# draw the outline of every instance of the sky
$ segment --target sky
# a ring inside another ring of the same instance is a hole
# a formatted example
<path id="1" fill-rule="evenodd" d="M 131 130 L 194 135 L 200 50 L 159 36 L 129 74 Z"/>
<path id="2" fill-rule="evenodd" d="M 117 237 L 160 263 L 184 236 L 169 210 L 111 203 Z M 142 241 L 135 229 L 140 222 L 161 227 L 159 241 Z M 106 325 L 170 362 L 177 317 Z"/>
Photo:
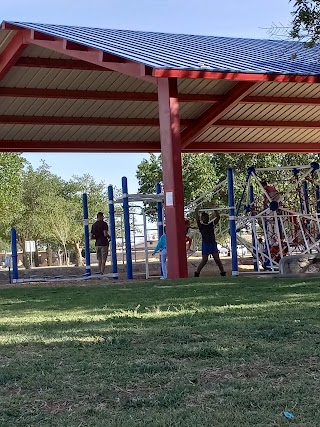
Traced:
<path id="1" fill-rule="evenodd" d="M 2 0 L 0 6 L 0 20 L 58 24 L 106 28 L 208 35 L 253 38 L 271 38 L 268 29 L 273 25 L 286 25 L 290 22 L 292 6 L 287 0 L 203 0 L 198 2 L 193 0 L 9 0 Z M 138 183 L 135 176 L 138 165 L 143 158 L 148 158 L 149 154 L 85 154 L 25 153 L 24 157 L 36 168 L 43 158 L 51 167 L 51 171 L 68 180 L 74 175 L 90 174 L 98 181 L 104 181 L 107 185 L 111 184 L 121 187 L 121 176 L 128 176 L 129 193 L 136 193 L 138 189 Z"/>

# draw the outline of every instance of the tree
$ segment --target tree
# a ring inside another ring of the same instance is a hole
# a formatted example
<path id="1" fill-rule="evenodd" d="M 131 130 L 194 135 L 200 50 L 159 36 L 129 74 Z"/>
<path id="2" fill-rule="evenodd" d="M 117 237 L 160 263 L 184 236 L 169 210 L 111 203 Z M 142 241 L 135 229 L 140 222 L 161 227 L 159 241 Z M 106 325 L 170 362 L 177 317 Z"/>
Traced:
<path id="1" fill-rule="evenodd" d="M 76 259 L 76 265 L 78 266 L 82 265 L 82 250 L 84 243 L 84 236 L 82 218 L 83 218 L 82 197 L 83 192 L 88 194 L 88 200 L 89 222 L 92 223 L 95 221 L 96 213 L 99 211 L 107 212 L 108 208 L 108 200 L 104 182 L 96 183 L 93 177 L 87 173 L 82 176 L 74 176 L 67 184 L 65 189 L 66 193 L 65 197 L 69 202 L 68 209 L 66 209 L 70 224 L 72 225 L 69 231 L 71 234 L 68 243 L 73 249 L 75 251 Z"/>
<path id="2" fill-rule="evenodd" d="M 16 212 L 20 211 L 21 207 L 20 203 L 21 199 L 21 191 L 22 175 L 25 159 L 20 154 L 12 153 L 0 153 L 0 181 L 1 185 L 0 198 L 0 223 L 1 235 L 6 241 L 9 236 L 9 226 L 11 225 Z"/>
<path id="3" fill-rule="evenodd" d="M 310 154 L 235 154 L 199 155 L 183 154 L 183 181 L 186 205 L 193 201 L 200 195 L 214 189 L 216 184 L 227 178 L 227 169 L 231 167 L 234 171 L 236 176 L 235 183 L 235 198 L 239 201 L 247 175 L 248 168 L 252 166 L 258 168 L 294 165 L 304 165 L 313 162 L 320 162 L 320 155 Z M 149 160 L 145 159 L 138 165 L 137 175 L 139 182 L 139 192 L 144 193 L 154 192 L 155 183 L 161 179 L 161 157 L 151 155 Z M 227 206 L 228 201 L 227 194 L 227 186 L 225 186 L 214 200 L 208 200 L 206 204 L 213 204 L 218 207 L 221 206 Z M 281 178 L 281 172 L 267 172 L 269 174 L 259 177 L 274 182 Z M 154 217 L 153 211 L 148 213 Z"/>
<path id="4" fill-rule="evenodd" d="M 38 253 L 37 242 L 42 241 L 46 242 L 46 237 L 51 230 L 47 222 L 43 220 L 46 214 L 45 203 L 49 195 L 53 198 L 63 194 L 65 182 L 56 175 L 51 173 L 49 166 L 44 162 L 35 170 L 29 163 L 21 175 L 21 190 L 19 194 L 19 209 L 16 209 L 13 216 L 11 225 L 16 227 L 17 233 L 17 240 L 23 251 L 23 263 L 27 269 L 29 266 L 28 254 L 25 253 L 25 241 L 32 240 L 36 241 L 35 265 L 38 266 Z"/>
<path id="5" fill-rule="evenodd" d="M 235 198 L 236 204 L 239 201 L 243 192 L 248 172 L 248 167 L 263 168 L 278 167 L 285 166 L 304 165 L 309 164 L 312 162 L 320 162 L 320 155 L 316 154 L 242 154 L 220 154 L 218 155 L 213 155 L 212 159 L 219 181 L 225 179 L 227 175 L 227 170 L 230 166 L 233 170 L 235 175 L 234 186 Z M 261 172 L 256 172 L 259 179 L 264 179 L 277 185 L 277 182 L 283 180 L 283 172 L 279 171 L 272 172 L 265 172 L 262 176 Z M 220 204 L 224 206 L 228 206 L 228 198 L 227 187 L 219 192 L 220 199 L 215 201 L 217 206 Z"/>
<path id="6" fill-rule="evenodd" d="M 72 222 L 73 214 L 72 203 L 62 196 L 51 194 L 53 193 L 48 193 L 41 201 L 42 204 L 41 209 L 42 214 L 40 220 L 42 229 L 46 230 L 45 239 L 47 243 L 62 245 L 66 262 L 68 263 L 68 254 L 67 249 L 68 243 L 74 238 L 74 229 L 76 225 Z"/>
<path id="7" fill-rule="evenodd" d="M 215 170 L 211 160 L 211 156 L 206 154 L 182 154 L 183 175 L 184 197 L 185 204 L 188 204 L 204 192 L 208 191 L 215 186 L 217 180 Z M 149 159 L 143 159 L 139 165 L 136 174 L 139 185 L 139 192 L 145 194 L 151 194 L 155 193 L 155 187 L 157 183 L 162 183 L 161 156 L 158 156 L 151 154 Z M 147 203 L 146 207 L 148 215 L 154 220 L 155 218 L 155 203 Z"/>
<path id="8" fill-rule="evenodd" d="M 308 47 L 311 47 L 318 43 L 320 39 L 320 0 L 290 0 L 293 4 L 294 9 L 292 13 L 293 17 L 292 28 L 290 34 L 292 38 L 302 40 L 300 41 L 305 41 Z"/>

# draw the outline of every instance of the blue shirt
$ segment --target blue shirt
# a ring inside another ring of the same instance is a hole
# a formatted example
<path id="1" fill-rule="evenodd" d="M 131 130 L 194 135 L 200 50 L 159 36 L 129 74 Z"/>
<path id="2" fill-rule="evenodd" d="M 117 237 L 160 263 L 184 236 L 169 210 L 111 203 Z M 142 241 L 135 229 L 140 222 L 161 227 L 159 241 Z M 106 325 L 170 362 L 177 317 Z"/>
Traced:
<path id="1" fill-rule="evenodd" d="M 154 251 L 154 253 L 156 253 L 160 251 L 161 251 L 166 248 L 166 234 L 163 234 L 160 238 L 158 243 Z"/>

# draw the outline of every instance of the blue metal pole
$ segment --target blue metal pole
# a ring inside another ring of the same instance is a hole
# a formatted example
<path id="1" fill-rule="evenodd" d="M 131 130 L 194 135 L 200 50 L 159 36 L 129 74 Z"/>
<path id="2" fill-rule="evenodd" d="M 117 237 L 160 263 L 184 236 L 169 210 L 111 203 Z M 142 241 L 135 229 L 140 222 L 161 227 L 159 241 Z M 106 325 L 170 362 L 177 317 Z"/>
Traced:
<path id="1" fill-rule="evenodd" d="M 254 219 L 251 224 L 252 230 L 252 240 L 253 254 L 253 258 L 254 270 L 257 271 L 258 271 L 258 261 L 259 263 L 258 256 L 258 243 L 256 233 Z M 253 185 L 250 185 L 249 188 L 249 196 L 250 206 L 252 206 L 254 202 L 254 190 Z M 255 214 L 251 215 L 254 216 L 254 215 Z"/>
<path id="2" fill-rule="evenodd" d="M 108 185 L 108 193 L 109 215 L 109 222 L 111 241 L 111 245 L 112 267 L 112 274 L 114 279 L 118 279 L 117 253 L 116 250 L 116 236 L 115 217 L 114 198 L 113 189 L 112 185 Z"/>
<path id="3" fill-rule="evenodd" d="M 90 244 L 89 229 L 88 208 L 88 202 L 87 193 L 83 193 L 82 197 L 83 211 L 83 217 L 84 233 L 85 251 L 86 271 L 86 276 L 91 276 L 90 255 Z"/>
<path id="4" fill-rule="evenodd" d="M 243 188 L 243 191 L 238 204 L 237 207 L 236 212 L 236 216 L 238 216 L 240 211 L 243 200 L 247 189 L 247 185 L 250 178 L 252 172 L 251 169 L 253 168 L 249 168 L 248 171 L 248 173 L 245 184 Z"/>
<path id="5" fill-rule="evenodd" d="M 11 242 L 12 262 L 13 282 L 13 283 L 17 283 L 18 279 L 18 258 L 17 245 L 16 234 L 16 230 L 17 229 L 13 228 L 11 230 Z"/>
<path id="6" fill-rule="evenodd" d="M 126 255 L 127 275 L 127 279 L 131 280 L 133 277 L 132 259 L 131 246 L 130 220 L 129 206 L 128 193 L 128 189 L 127 178 L 123 176 L 122 181 L 122 188 L 123 206 L 124 228 L 125 233 Z"/>
<path id="7" fill-rule="evenodd" d="M 234 190 L 233 175 L 233 171 L 230 167 L 227 172 L 228 180 L 228 193 L 229 215 L 229 220 L 230 232 L 231 244 L 232 266 L 232 275 L 235 276 L 239 275 L 238 269 L 237 248 L 236 225 L 235 209 L 234 198 Z"/>

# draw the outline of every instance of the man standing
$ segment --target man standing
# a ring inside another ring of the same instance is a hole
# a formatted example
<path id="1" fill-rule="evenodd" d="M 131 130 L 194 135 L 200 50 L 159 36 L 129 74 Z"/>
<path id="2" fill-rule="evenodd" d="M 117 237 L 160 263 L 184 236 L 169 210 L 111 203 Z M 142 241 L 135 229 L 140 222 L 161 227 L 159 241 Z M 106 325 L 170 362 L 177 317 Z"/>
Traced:
<path id="1" fill-rule="evenodd" d="M 91 232 L 91 238 L 96 240 L 96 244 L 95 242 L 97 256 L 99 269 L 99 274 L 104 274 L 106 260 L 107 260 L 110 237 L 108 231 L 108 224 L 104 220 L 104 216 L 102 212 L 98 212 L 97 217 L 97 221 L 92 225 Z"/>

